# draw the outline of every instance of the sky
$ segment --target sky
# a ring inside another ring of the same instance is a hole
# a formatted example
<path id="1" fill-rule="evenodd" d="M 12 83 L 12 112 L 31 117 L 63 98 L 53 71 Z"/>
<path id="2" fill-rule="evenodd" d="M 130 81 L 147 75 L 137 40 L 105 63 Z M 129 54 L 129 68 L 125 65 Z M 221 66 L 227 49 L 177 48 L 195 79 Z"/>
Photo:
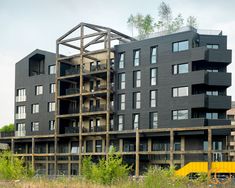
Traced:
<path id="1" fill-rule="evenodd" d="M 110 27 L 131 36 L 131 32 L 128 28 L 126 22 L 130 14 L 142 13 L 143 14 L 151 14 L 157 22 L 158 12 L 158 7 L 162 0 L 107 0 L 18 0 L 0 0 L 0 68 L 1 72 L 0 77 L 0 126 L 14 122 L 14 79 L 15 63 L 19 61 L 27 55 L 36 49 L 40 49 L 48 51 L 55 52 L 55 43 L 56 39 L 81 22 L 85 22 Z M 179 12 L 186 18 L 191 15 L 197 17 L 198 29 L 223 30 L 223 34 L 228 35 L 228 48 L 235 51 L 235 13 L 234 9 L 235 5 L 235 1 L 227 0 L 164 0 L 170 6 L 175 17 Z M 228 94 L 235 100 L 235 85 L 228 90 Z M 232 63 L 228 68 L 229 72 L 235 73 L 235 65 Z M 233 83 L 235 83 L 235 74 L 233 76 Z"/>

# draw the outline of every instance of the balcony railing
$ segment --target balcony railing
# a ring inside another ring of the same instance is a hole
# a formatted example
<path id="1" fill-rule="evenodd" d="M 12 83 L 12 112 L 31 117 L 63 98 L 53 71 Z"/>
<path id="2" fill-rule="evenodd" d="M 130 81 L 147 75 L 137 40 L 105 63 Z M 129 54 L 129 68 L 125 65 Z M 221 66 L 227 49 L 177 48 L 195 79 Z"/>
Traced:
<path id="1" fill-rule="evenodd" d="M 100 71 L 103 70 L 107 69 L 107 66 L 104 64 L 100 64 L 102 65 L 92 66 L 90 68 L 90 72 Z"/>
<path id="2" fill-rule="evenodd" d="M 25 119 L 26 117 L 26 113 L 19 113 L 21 114 L 16 114 L 16 119 Z"/>
<path id="3" fill-rule="evenodd" d="M 79 74 L 80 72 L 80 70 L 76 68 L 73 68 L 65 70 L 65 76 Z"/>
<path id="4" fill-rule="evenodd" d="M 65 95 L 69 95 L 76 94 L 80 92 L 79 88 L 68 88 L 67 90 L 66 88 Z"/>
<path id="5" fill-rule="evenodd" d="M 79 127 L 65 127 L 64 132 L 65 130 L 65 134 L 68 133 L 79 133 Z"/>
<path id="6" fill-rule="evenodd" d="M 16 96 L 16 102 L 25 102 L 26 100 L 26 96 Z"/>
<path id="7" fill-rule="evenodd" d="M 88 128 L 84 128 L 83 131 L 84 133 L 91 132 L 105 132 L 106 130 L 106 125 L 102 125 L 100 126 L 96 126 Z"/>
<path id="8" fill-rule="evenodd" d="M 102 105 L 98 106 L 91 106 L 90 108 L 86 107 L 83 107 L 83 112 L 95 112 L 102 111 L 106 111 L 106 105 Z"/>
<path id="9" fill-rule="evenodd" d="M 0 137 L 10 137 L 14 136 L 14 131 L 10 132 L 0 132 Z"/>
<path id="10" fill-rule="evenodd" d="M 15 131 L 15 136 L 19 137 L 24 136 L 26 136 L 26 131 Z"/>

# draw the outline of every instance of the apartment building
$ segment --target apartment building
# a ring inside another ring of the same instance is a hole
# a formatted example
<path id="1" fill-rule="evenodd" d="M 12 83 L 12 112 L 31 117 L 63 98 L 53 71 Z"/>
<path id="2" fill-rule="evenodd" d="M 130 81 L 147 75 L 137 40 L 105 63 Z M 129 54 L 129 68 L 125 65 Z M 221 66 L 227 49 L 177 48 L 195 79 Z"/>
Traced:
<path id="1" fill-rule="evenodd" d="M 86 23 L 81 23 L 60 37 L 56 42 L 57 50 L 55 54 L 39 50 L 35 51 L 21 61 L 16 66 L 16 116 L 15 121 L 16 127 L 15 136 L 0 138 L 2 143 L 8 143 L 14 153 L 18 156 L 25 156 L 27 161 L 31 162 L 36 172 L 51 175 L 59 174 L 76 175 L 81 172 L 82 157 L 90 155 L 94 161 L 106 156 L 112 145 L 121 154 L 125 162 L 134 166 L 137 176 L 145 170 L 148 165 L 173 166 L 179 168 L 192 161 L 210 161 L 226 161 L 231 160 L 231 149 L 229 142 L 231 130 L 235 128 L 226 116 L 226 112 L 231 106 L 231 97 L 227 95 L 227 89 L 231 84 L 231 73 L 227 73 L 227 67 L 231 62 L 231 50 L 227 50 L 227 38 L 220 30 L 208 33 L 189 27 L 175 33 L 149 37 L 143 40 L 137 40 L 110 28 Z"/>

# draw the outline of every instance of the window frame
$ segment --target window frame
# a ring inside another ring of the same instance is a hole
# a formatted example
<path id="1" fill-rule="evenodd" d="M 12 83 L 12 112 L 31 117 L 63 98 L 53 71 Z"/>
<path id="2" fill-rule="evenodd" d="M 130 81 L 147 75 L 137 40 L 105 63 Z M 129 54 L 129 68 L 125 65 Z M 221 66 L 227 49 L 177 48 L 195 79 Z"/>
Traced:
<path id="1" fill-rule="evenodd" d="M 158 46 L 152 46 L 150 50 L 151 50 L 150 53 L 150 64 L 157 64 L 158 60 L 157 62 L 158 54 Z M 155 49 L 156 50 L 156 54 L 153 55 L 153 50 Z M 153 60 L 154 58 L 154 62 Z"/>
<path id="2" fill-rule="evenodd" d="M 48 112 L 55 112 L 55 105 L 56 105 L 54 101 L 50 102 L 48 102 Z"/>
<path id="3" fill-rule="evenodd" d="M 151 68 L 150 71 L 150 85 L 152 86 L 156 86 L 157 84 L 157 80 L 158 68 L 154 67 L 156 68 Z M 153 74 L 155 71 L 155 76 L 153 76 Z"/>
<path id="4" fill-rule="evenodd" d="M 133 71 L 133 79 L 134 83 L 133 81 L 133 86 L 134 88 L 138 88 L 141 87 L 141 71 L 139 70 L 135 70 L 137 71 Z"/>
<path id="5" fill-rule="evenodd" d="M 148 105 L 152 108 L 158 107 L 157 106 L 157 90 L 150 90 L 150 105 Z M 151 94 L 155 93 L 154 94 L 154 95 Z M 153 97 L 154 96 L 156 97 Z M 152 105 L 153 104 L 155 105 Z"/>
<path id="6" fill-rule="evenodd" d="M 172 96 L 173 98 L 180 97 L 185 97 L 189 96 L 189 87 L 187 86 L 183 86 L 179 87 L 173 87 L 172 90 Z M 183 88 L 187 88 L 186 95 L 183 95 L 179 93 L 183 91 L 179 91 L 183 89 L 185 89 Z"/>
<path id="7" fill-rule="evenodd" d="M 56 74 L 56 65 L 55 64 L 53 65 L 49 65 L 48 68 L 48 75 L 52 75 Z"/>
<path id="8" fill-rule="evenodd" d="M 40 109 L 39 104 L 40 103 L 34 103 L 36 104 L 32 104 L 31 107 L 31 112 L 32 114 L 36 114 L 39 113 L 40 110 L 38 109 Z"/>
<path id="9" fill-rule="evenodd" d="M 185 51 L 189 50 L 189 40 L 184 40 L 180 41 L 174 42 L 172 44 L 172 51 L 173 53 Z M 183 43 L 184 43 L 187 42 L 186 46 L 184 47 L 185 46 L 180 46 L 183 45 Z"/>
<path id="10" fill-rule="evenodd" d="M 118 76 L 118 89 L 125 89 L 126 87 L 126 74 L 124 73 L 119 73 Z"/>
<path id="11" fill-rule="evenodd" d="M 36 122 L 31 122 L 31 130 L 32 132 L 36 132 L 40 130 L 40 126 L 39 121 L 34 121 Z"/>
<path id="12" fill-rule="evenodd" d="M 189 119 L 189 110 L 187 109 L 181 109 L 179 110 L 172 110 L 172 120 L 185 120 Z M 182 118 L 182 116 L 180 116 L 180 113 L 183 113 L 184 110 L 186 112 L 187 110 L 187 113 L 186 116 L 187 114 L 186 118 Z"/>
<path id="13" fill-rule="evenodd" d="M 132 125 L 133 129 L 139 128 L 140 126 L 140 114 L 138 113 L 134 113 L 132 119 L 133 117 L 132 121 Z M 137 119 L 134 118 L 138 117 L 137 118 Z M 137 121 L 136 122 L 136 120 L 137 120 Z M 137 125 L 137 126 L 136 127 L 136 125 Z"/>
<path id="14" fill-rule="evenodd" d="M 140 49 L 137 49 L 133 51 L 133 66 L 136 67 L 140 66 Z M 135 56 L 138 54 L 138 57 Z"/>
<path id="15" fill-rule="evenodd" d="M 150 128 L 153 129 L 158 128 L 158 116 L 158 112 L 150 112 L 150 116 L 149 114 L 150 118 L 149 117 L 150 120 Z M 154 115 L 156 115 L 157 116 L 157 120 L 154 121 Z M 154 126 L 155 125 L 157 126 Z"/>
<path id="16" fill-rule="evenodd" d="M 124 69 L 125 67 L 125 52 L 122 52 L 118 54 L 118 69 Z M 123 66 L 120 66 L 121 65 Z"/>
<path id="17" fill-rule="evenodd" d="M 136 109 L 141 109 L 141 92 L 134 92 L 133 95 L 133 108 Z"/>

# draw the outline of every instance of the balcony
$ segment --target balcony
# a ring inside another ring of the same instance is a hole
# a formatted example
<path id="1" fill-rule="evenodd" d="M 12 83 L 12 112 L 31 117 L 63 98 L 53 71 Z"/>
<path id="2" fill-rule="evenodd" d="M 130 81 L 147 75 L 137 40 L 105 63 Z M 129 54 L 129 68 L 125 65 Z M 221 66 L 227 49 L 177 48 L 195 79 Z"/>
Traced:
<path id="1" fill-rule="evenodd" d="M 19 113 L 21 114 L 16 114 L 16 116 L 15 116 L 17 120 L 20 119 L 26 119 L 26 113 Z"/>
<path id="2" fill-rule="evenodd" d="M 79 88 L 69 88 L 65 90 L 65 95 L 69 95 L 78 94 L 80 92 Z"/>
<path id="3" fill-rule="evenodd" d="M 0 132 L 0 135 L 1 139 L 3 137 L 11 137 L 15 136 L 14 131 L 10 132 Z"/>
<path id="4" fill-rule="evenodd" d="M 227 87 L 231 86 L 231 73 L 221 72 L 209 72 L 205 70 L 201 70 L 199 71 L 195 71 L 191 72 L 189 79 L 190 79 L 192 84 L 205 84 L 215 86 L 227 86 Z"/>
<path id="5" fill-rule="evenodd" d="M 16 102 L 25 102 L 26 100 L 26 96 L 16 96 Z"/>
<path id="6" fill-rule="evenodd" d="M 105 70 L 107 69 L 107 66 L 104 64 L 100 64 L 102 65 L 92 66 L 90 68 L 90 72 L 93 72 Z"/>
<path id="7" fill-rule="evenodd" d="M 208 96 L 204 94 L 199 94 L 197 95 L 191 95 L 189 103 L 191 104 L 192 108 L 201 108 L 218 109 L 230 109 L 231 107 L 231 97 L 229 96 Z"/>
<path id="8" fill-rule="evenodd" d="M 26 131 L 15 131 L 15 136 L 17 137 L 21 137 L 26 136 Z"/>
<path id="9" fill-rule="evenodd" d="M 231 50 L 225 50 L 217 49 L 219 50 L 213 49 L 209 49 L 203 46 L 204 47 L 200 47 L 194 48 L 191 50 L 191 57 L 192 61 L 198 61 L 205 60 L 209 62 L 217 62 L 224 63 L 228 64 L 231 63 Z"/>

